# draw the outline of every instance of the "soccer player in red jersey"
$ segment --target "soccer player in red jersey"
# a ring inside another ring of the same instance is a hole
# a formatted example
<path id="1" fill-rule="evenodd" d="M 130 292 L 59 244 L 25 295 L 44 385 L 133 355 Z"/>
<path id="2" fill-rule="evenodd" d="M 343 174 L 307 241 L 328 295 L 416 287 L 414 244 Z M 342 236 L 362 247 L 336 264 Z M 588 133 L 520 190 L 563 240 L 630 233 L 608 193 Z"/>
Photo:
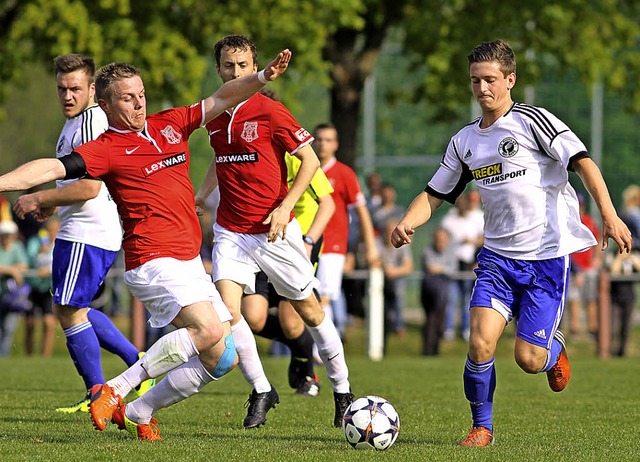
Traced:
<path id="1" fill-rule="evenodd" d="M 0 178 L 0 192 L 26 189 L 56 179 L 88 176 L 103 179 L 117 205 L 124 229 L 125 281 L 132 294 L 145 304 L 151 315 L 150 324 L 156 328 L 172 324 L 177 328 L 158 340 L 133 366 L 105 384 L 92 386 L 90 410 L 95 429 L 103 430 L 111 419 L 121 428 L 144 440 L 161 440 L 153 414 L 159 409 L 172 405 L 198 392 L 208 383 L 224 375 L 233 368 L 237 360 L 229 323 L 231 317 L 204 268 L 200 256 L 200 232 L 192 186 L 188 173 L 190 158 L 188 138 L 191 133 L 216 117 L 223 111 L 243 101 L 287 69 L 291 53 L 285 49 L 260 73 L 228 83 L 206 99 L 192 105 L 163 111 L 147 117 L 144 85 L 139 70 L 125 63 L 113 63 L 103 67 L 96 73 L 96 96 L 109 121 L 109 129 L 98 138 L 74 149 L 72 153 L 60 159 L 39 159 L 26 164 Z M 125 405 L 122 398 L 142 381 L 168 374 L 145 395 Z"/>
<path id="2" fill-rule="evenodd" d="M 332 194 L 336 207 L 335 211 L 324 233 L 324 249 L 319 259 L 318 270 L 318 277 L 321 283 L 319 290 L 324 308 L 327 312 L 332 313 L 336 319 L 346 318 L 346 314 L 341 314 L 333 311 L 332 306 L 338 298 L 342 289 L 342 280 L 344 263 L 346 258 L 349 226 L 349 209 L 353 209 L 359 218 L 361 236 L 366 248 L 366 262 L 371 266 L 379 265 L 379 254 L 375 243 L 374 230 L 370 214 L 366 206 L 366 202 L 355 173 L 349 166 L 337 160 L 336 155 L 339 145 L 337 129 L 329 123 L 318 125 L 314 131 L 314 147 L 320 160 L 322 168 L 334 189 Z"/>
<path id="3" fill-rule="evenodd" d="M 231 327 L 239 359 L 239 366 L 245 378 L 253 387 L 249 400 L 248 414 L 243 424 L 246 428 L 255 428 L 266 422 L 266 413 L 280 401 L 277 392 L 270 384 L 264 372 L 251 329 L 240 313 L 243 292 L 255 293 L 255 275 L 263 270 L 278 293 L 289 300 L 310 330 L 325 366 L 334 391 L 334 426 L 339 427 L 346 408 L 353 399 L 350 387 L 343 346 L 335 326 L 325 314 L 313 293 L 318 282 L 307 254 L 300 225 L 294 217 L 293 208 L 319 167 L 319 160 L 311 147 L 312 135 L 301 127 L 283 105 L 261 94 L 256 94 L 227 111 L 207 124 L 210 142 L 215 154 L 207 175 L 196 196 L 196 201 L 201 208 L 209 194 L 219 185 L 220 199 L 214 231 L 213 278 L 224 302 L 233 315 Z M 229 83 L 257 72 L 256 46 L 245 36 L 227 36 L 214 46 L 217 71 L 223 82 Z M 301 160 L 301 164 L 293 184 L 288 188 L 285 156 L 287 152 Z"/>

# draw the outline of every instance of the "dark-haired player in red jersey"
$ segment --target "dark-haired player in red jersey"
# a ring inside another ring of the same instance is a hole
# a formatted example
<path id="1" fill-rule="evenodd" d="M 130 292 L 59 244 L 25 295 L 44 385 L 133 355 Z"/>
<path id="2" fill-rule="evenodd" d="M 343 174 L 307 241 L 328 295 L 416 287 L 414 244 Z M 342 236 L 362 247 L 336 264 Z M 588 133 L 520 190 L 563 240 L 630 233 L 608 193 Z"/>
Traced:
<path id="1" fill-rule="evenodd" d="M 359 219 L 361 237 L 365 245 L 367 264 L 371 267 L 379 265 L 379 253 L 375 243 L 373 223 L 355 172 L 349 166 L 337 160 L 336 155 L 339 144 L 337 129 L 331 123 L 324 123 L 317 126 L 314 131 L 315 138 L 313 144 L 321 163 L 321 167 L 334 189 L 332 194 L 335 204 L 335 211 L 324 234 L 324 250 L 319 259 L 317 275 L 320 282 L 319 290 L 325 311 L 333 314 L 336 323 L 343 330 L 345 326 L 346 313 L 336 313 L 333 309 L 342 290 L 343 269 L 346 258 L 349 228 L 349 210 L 353 208 Z"/>
<path id="2" fill-rule="evenodd" d="M 249 400 L 248 414 L 244 421 L 245 428 L 254 428 L 266 423 L 266 413 L 280 401 L 277 392 L 270 384 L 264 372 L 251 329 L 240 313 L 243 292 L 255 293 L 255 275 L 263 270 L 279 295 L 288 299 L 310 330 L 325 366 L 334 391 L 334 426 L 339 427 L 346 409 L 353 399 L 350 387 L 342 342 L 334 325 L 324 312 L 312 291 L 318 283 L 306 251 L 300 226 L 294 217 L 293 208 L 319 167 L 319 162 L 311 146 L 312 135 L 300 126 L 283 105 L 257 93 L 207 124 L 210 143 L 216 153 L 207 175 L 196 196 L 196 203 L 203 208 L 206 197 L 219 185 L 220 201 L 214 226 L 213 279 L 224 302 L 232 314 L 231 328 L 239 358 L 239 366 L 245 378 L 253 387 Z M 257 72 L 256 48 L 245 36 L 227 36 L 214 46 L 217 71 L 223 82 L 229 82 Z M 301 160 L 301 164 L 293 184 L 288 188 L 285 156 L 287 152 Z"/>
<path id="3" fill-rule="evenodd" d="M 194 193 L 188 173 L 190 159 L 188 136 L 230 107 L 246 99 L 285 71 L 290 58 L 290 52 L 286 49 L 260 73 L 224 85 L 211 96 L 191 106 L 169 109 L 147 117 L 144 85 L 139 70 L 125 63 L 113 63 L 103 67 L 96 73 L 96 96 L 109 121 L 109 129 L 95 140 L 78 147 L 70 154 L 60 159 L 40 159 L 26 164 L 0 178 L 0 192 L 26 189 L 56 179 L 88 176 L 103 179 L 117 205 L 124 229 L 125 281 L 132 294 L 145 304 L 151 315 L 150 324 L 156 328 L 173 324 L 177 329 L 160 338 L 141 359 L 123 373 L 104 384 L 92 386 L 90 412 L 95 428 L 102 431 L 110 421 L 142 440 L 161 440 L 153 414 L 158 410 L 176 403 L 198 392 L 208 383 L 226 374 L 236 363 L 236 353 L 228 322 L 231 317 L 203 266 L 199 253 L 201 235 L 195 208 Z M 142 381 L 168 374 L 145 395 L 125 405 L 122 398 Z"/>

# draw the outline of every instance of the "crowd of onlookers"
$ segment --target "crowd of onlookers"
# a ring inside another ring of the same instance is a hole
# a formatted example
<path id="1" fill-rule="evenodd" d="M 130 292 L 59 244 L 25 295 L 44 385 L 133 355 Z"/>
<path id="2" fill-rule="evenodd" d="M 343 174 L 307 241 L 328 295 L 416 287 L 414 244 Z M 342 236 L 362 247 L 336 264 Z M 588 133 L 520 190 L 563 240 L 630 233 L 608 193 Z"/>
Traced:
<path id="1" fill-rule="evenodd" d="M 397 250 L 390 244 L 389 235 L 406 210 L 397 201 L 394 185 L 382 181 L 380 174 L 374 173 L 367 176 L 367 206 L 373 222 L 384 277 L 385 335 L 406 336 L 405 311 L 408 281 L 417 272 L 421 273 L 419 292 L 425 320 L 422 329 L 422 354 L 438 355 L 441 342 L 461 338 L 466 341 L 469 334 L 469 300 L 473 284 L 473 270 L 477 254 L 483 242 L 483 214 L 478 192 L 472 189 L 461 195 L 453 206 L 443 213 L 426 246 L 422 249 L 419 264 L 415 264 L 411 248 L 406 245 Z M 50 356 L 53 349 L 56 321 L 52 311 L 50 291 L 50 275 L 52 248 L 60 222 L 55 215 L 42 224 L 27 220 L 18 226 L 12 215 L 9 201 L 0 196 L 0 357 L 9 354 L 16 330 L 23 319 L 25 324 L 25 352 L 31 356 L 37 343 L 43 356 Z M 640 273 L 640 186 L 632 185 L 624 190 L 620 215 L 632 231 L 635 249 L 632 253 L 601 252 L 597 246 L 572 256 L 571 282 L 562 324 L 570 336 L 596 336 L 598 332 L 598 301 L 599 273 L 604 268 L 612 276 L 611 289 L 612 323 L 614 341 L 612 355 L 625 356 L 636 303 L 635 282 L 618 276 Z M 367 264 L 361 254 L 357 218 L 354 214 L 351 221 L 342 300 L 338 303 L 335 318 L 338 329 L 345 333 L 349 316 L 364 317 L 366 280 L 349 276 L 354 269 L 367 269 Z M 601 240 L 600 226 L 589 213 L 585 196 L 579 195 L 582 222 Z M 36 342 L 34 334 L 39 329 L 42 333 L 40 341 Z M 206 262 L 211 251 L 207 248 L 202 254 Z M 203 244 L 211 237 L 205 232 Z M 120 292 L 112 290 L 116 298 Z"/>
<path id="2" fill-rule="evenodd" d="M 35 343 L 34 338 L 36 318 L 42 321 L 42 333 L 41 352 L 43 356 L 50 356 L 53 348 L 56 321 L 52 311 L 52 303 L 50 293 L 51 264 L 53 244 L 59 224 L 55 215 L 41 226 L 33 226 L 35 223 L 24 223 L 24 229 L 20 229 L 12 217 L 9 201 L 0 196 L 0 356 L 7 356 L 11 349 L 15 332 L 20 322 L 24 317 L 26 323 L 25 338 L 25 351 L 29 354 L 33 353 Z"/>

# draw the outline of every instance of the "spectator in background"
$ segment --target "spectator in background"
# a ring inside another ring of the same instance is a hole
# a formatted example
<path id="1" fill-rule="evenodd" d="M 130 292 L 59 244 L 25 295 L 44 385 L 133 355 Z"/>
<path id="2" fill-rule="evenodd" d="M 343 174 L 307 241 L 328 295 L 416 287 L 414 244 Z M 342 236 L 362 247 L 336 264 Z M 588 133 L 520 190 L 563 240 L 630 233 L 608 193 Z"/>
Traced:
<path id="1" fill-rule="evenodd" d="M 18 238 L 18 227 L 16 223 L 8 218 L 0 222 L 0 356 L 7 356 L 10 352 L 14 336 L 20 317 L 31 305 L 24 304 L 28 296 L 28 286 L 24 286 L 24 273 L 28 267 L 28 260 L 24 246 Z"/>
<path id="2" fill-rule="evenodd" d="M 426 319 L 422 331 L 423 344 L 422 349 L 422 355 L 433 356 L 439 354 L 439 347 L 444 328 L 444 317 L 450 291 L 449 287 L 451 283 L 450 274 L 457 271 L 458 261 L 450 245 L 450 235 L 445 229 L 440 227 L 435 230 L 432 244 L 424 248 L 423 255 L 423 276 L 421 288 L 421 300 Z"/>
<path id="3" fill-rule="evenodd" d="M 635 282 L 631 281 L 617 281 L 613 280 L 610 288 L 611 298 L 613 331 L 614 337 L 617 341 L 612 353 L 617 356 L 625 356 L 636 301 Z M 623 206 L 621 217 L 631 232 L 634 245 L 639 245 L 640 231 L 640 186 L 633 184 L 624 189 L 622 194 Z M 607 254 L 606 263 L 611 276 L 628 275 L 640 272 L 640 255 L 636 249 L 629 254 Z"/>
<path id="4" fill-rule="evenodd" d="M 395 220 L 395 225 L 399 221 L 405 212 L 405 208 L 396 203 L 397 192 L 393 185 L 389 183 L 383 183 L 381 190 L 381 204 L 371 214 L 373 224 L 376 235 L 382 235 L 385 233 L 387 224 L 391 220 Z"/>
<path id="5" fill-rule="evenodd" d="M 385 335 L 392 331 L 402 338 L 405 336 L 404 309 L 406 298 L 407 278 L 414 269 L 410 247 L 395 248 L 392 244 L 390 238 L 398 219 L 393 218 L 388 220 L 381 234 L 377 239 L 379 252 L 384 273 L 384 300 L 385 322 Z"/>
<path id="6" fill-rule="evenodd" d="M 633 246 L 636 247 L 640 247 L 639 237 L 640 239 L 640 186 L 633 184 L 624 189 L 622 196 L 623 198 L 623 206 L 622 215 L 623 219 L 631 231 L 634 239 Z"/>
<path id="7" fill-rule="evenodd" d="M 611 294 L 612 318 L 614 329 L 614 338 L 617 338 L 617 347 L 613 349 L 613 354 L 620 357 L 625 356 L 636 298 L 635 289 L 635 282 L 631 281 L 612 281 L 610 290 Z M 608 266 L 611 276 L 626 275 L 630 275 L 634 273 L 640 273 L 640 253 L 633 251 L 629 253 L 608 253 L 607 258 Z"/>
<path id="8" fill-rule="evenodd" d="M 450 244 L 458 261 L 458 271 L 472 271 L 475 265 L 477 252 L 483 242 L 484 230 L 484 219 L 481 209 L 471 209 L 470 192 L 458 197 L 453 208 L 449 210 L 443 219 L 440 226 L 448 232 L 450 237 Z M 455 338 L 455 324 L 456 312 L 460 311 L 460 332 L 466 342 L 469 337 L 469 301 L 473 284 L 472 280 L 460 280 L 450 284 L 450 292 L 445 317 L 445 328 L 444 337 L 448 340 Z"/>
<path id="9" fill-rule="evenodd" d="M 353 209 L 358 216 L 360 224 L 360 233 L 366 249 L 366 260 L 368 265 L 378 264 L 379 257 L 375 241 L 373 227 L 370 215 L 355 172 L 345 164 L 337 160 L 336 155 L 339 144 L 337 131 L 333 125 L 327 123 L 319 125 L 315 128 L 313 146 L 321 163 L 321 167 L 334 189 L 332 196 L 335 203 L 335 211 L 324 233 L 324 249 L 319 259 L 317 276 L 320 281 L 319 291 L 322 299 L 322 305 L 326 312 L 333 314 L 336 326 L 342 335 L 346 326 L 346 313 L 339 313 L 335 309 L 342 290 L 342 277 L 346 258 L 349 230 L 348 210 Z"/>
<path id="10" fill-rule="evenodd" d="M 598 244 L 582 252 L 571 254 L 571 274 L 567 296 L 570 321 L 569 329 L 571 334 L 579 334 L 583 309 L 586 307 L 588 333 L 597 334 L 598 328 L 597 298 L 598 292 L 598 273 L 602 263 L 602 252 L 598 251 Z M 599 242 L 601 234 L 598 225 L 586 209 L 587 205 L 585 195 L 578 193 L 580 216 L 582 222 L 593 234 Z"/>
<path id="11" fill-rule="evenodd" d="M 51 292 L 51 281 L 53 254 L 53 245 L 60 226 L 59 218 L 54 214 L 45 223 L 38 233 L 27 241 L 26 250 L 29 263 L 29 269 L 36 274 L 28 277 L 27 282 L 31 286 L 30 299 L 32 303 L 32 309 L 26 312 L 25 349 L 27 355 L 32 355 L 34 350 L 35 338 L 36 317 L 40 317 L 42 322 L 42 330 L 41 353 L 42 357 L 50 357 L 53 351 L 55 336 L 56 319 L 53 312 Z"/>
<path id="12" fill-rule="evenodd" d="M 367 175 L 366 179 L 366 183 L 368 194 L 366 200 L 366 204 L 368 209 L 371 214 L 374 210 L 381 205 L 382 201 L 382 196 L 381 192 L 382 186 L 382 180 L 380 174 L 376 172 L 372 172 Z"/>

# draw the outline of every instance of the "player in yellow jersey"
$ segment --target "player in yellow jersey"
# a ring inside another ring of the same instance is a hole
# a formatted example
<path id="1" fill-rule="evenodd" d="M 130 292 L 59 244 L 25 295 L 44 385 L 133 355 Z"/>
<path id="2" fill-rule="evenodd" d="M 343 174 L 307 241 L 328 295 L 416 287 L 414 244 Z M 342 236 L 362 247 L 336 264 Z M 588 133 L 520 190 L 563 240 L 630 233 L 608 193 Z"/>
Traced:
<path id="1" fill-rule="evenodd" d="M 291 360 L 288 373 L 289 384 L 299 394 L 307 396 L 316 396 L 320 390 L 318 378 L 313 369 L 313 339 L 300 317 L 289 302 L 278 295 L 268 282 L 265 274 L 261 272 L 256 276 L 256 293 L 244 296 L 242 302 L 242 313 L 254 333 L 266 338 L 281 341 L 291 349 Z M 311 182 L 294 207 L 295 216 L 304 234 L 303 238 L 308 255 L 315 267 L 322 248 L 322 234 L 335 210 L 335 206 L 331 195 L 333 188 L 322 170 L 318 169 Z M 295 156 L 286 155 L 289 187 L 295 179 L 300 162 Z M 278 306 L 278 314 L 269 314 L 270 306 Z"/>

